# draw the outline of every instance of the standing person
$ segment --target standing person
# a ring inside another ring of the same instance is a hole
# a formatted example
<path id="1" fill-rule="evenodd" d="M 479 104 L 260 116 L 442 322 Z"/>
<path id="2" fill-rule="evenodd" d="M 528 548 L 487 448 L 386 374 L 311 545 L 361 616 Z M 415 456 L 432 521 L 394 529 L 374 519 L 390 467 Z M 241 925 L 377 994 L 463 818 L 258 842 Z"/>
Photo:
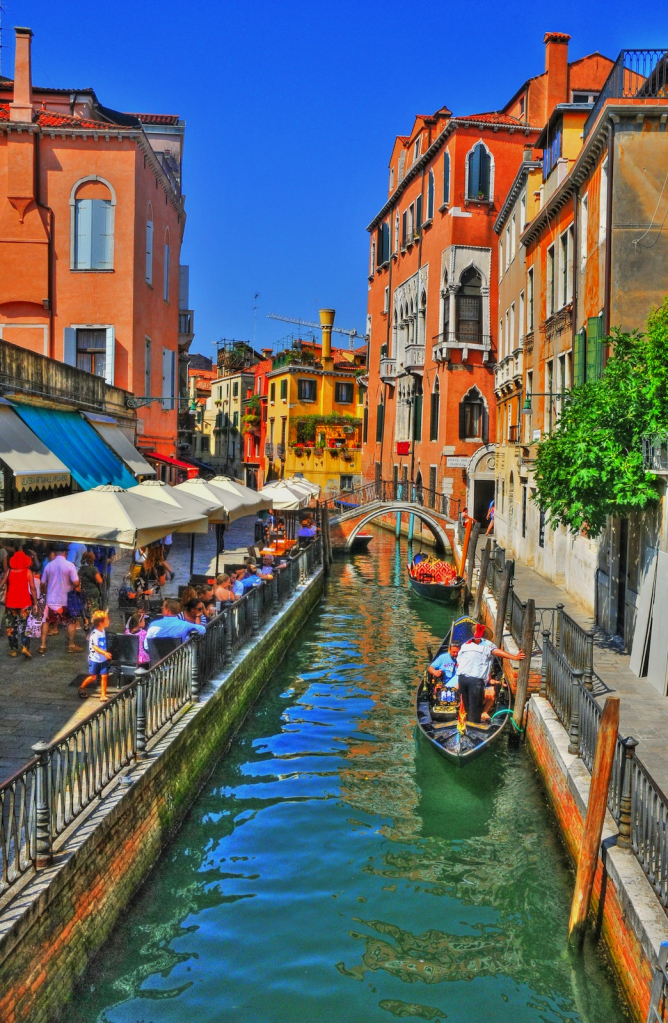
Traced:
<path id="1" fill-rule="evenodd" d="M 48 562 L 42 573 L 41 582 L 46 591 L 46 607 L 39 653 L 43 655 L 46 651 L 46 643 L 51 624 L 57 629 L 59 623 L 66 627 L 68 635 L 68 652 L 81 652 L 83 648 L 75 644 L 77 621 L 69 614 L 67 606 L 69 592 L 79 586 L 79 577 L 74 565 L 66 560 L 67 545 L 59 542 L 55 547 L 55 555 L 52 561 Z"/>
<path id="2" fill-rule="evenodd" d="M 484 624 L 477 624 L 472 639 L 462 645 L 458 655 L 456 664 L 459 688 L 467 718 L 472 723 L 479 723 L 483 720 L 489 721 L 489 715 L 483 712 L 486 683 L 490 676 L 492 661 L 494 657 L 511 660 L 522 660 L 525 656 L 523 650 L 514 655 L 494 646 L 491 641 L 484 639 L 485 628 Z"/>
<path id="3" fill-rule="evenodd" d="M 82 555 L 82 563 L 78 573 L 81 587 L 81 592 L 84 604 L 84 631 L 88 631 L 91 625 L 93 612 L 102 610 L 102 590 L 103 580 L 95 565 L 95 558 L 93 552 L 87 551 Z"/>
<path id="4" fill-rule="evenodd" d="M 164 555 L 164 559 L 167 560 L 172 546 L 173 538 L 171 533 L 165 536 L 162 542 L 163 551 Z"/>
<path id="5" fill-rule="evenodd" d="M 30 637 L 26 635 L 26 627 L 30 611 L 37 611 L 37 595 L 32 568 L 32 559 L 24 552 L 18 551 L 12 555 L 6 571 L 0 578 L 0 587 L 6 583 L 5 612 L 5 623 L 8 639 L 10 657 L 16 657 L 20 648 L 22 654 L 29 660 L 32 656 L 29 651 Z"/>
<path id="6" fill-rule="evenodd" d="M 83 554 L 87 552 L 87 548 L 85 544 L 72 541 L 69 545 L 67 552 L 67 560 L 73 564 L 77 570 L 80 568 Z"/>
<path id="7" fill-rule="evenodd" d="M 93 628 L 89 637 L 88 654 L 88 665 L 89 673 L 79 689 L 79 695 L 83 698 L 87 697 L 85 690 L 88 685 L 99 678 L 100 682 L 100 700 L 104 702 L 107 698 L 108 662 L 112 658 L 112 654 L 107 650 L 106 630 L 109 626 L 109 619 L 106 611 L 95 611 L 92 617 Z"/>
<path id="8" fill-rule="evenodd" d="M 492 532 L 494 527 L 495 509 L 495 502 L 496 501 L 492 500 L 489 506 L 487 516 L 487 520 L 489 524 L 485 534 L 488 535 Z"/>

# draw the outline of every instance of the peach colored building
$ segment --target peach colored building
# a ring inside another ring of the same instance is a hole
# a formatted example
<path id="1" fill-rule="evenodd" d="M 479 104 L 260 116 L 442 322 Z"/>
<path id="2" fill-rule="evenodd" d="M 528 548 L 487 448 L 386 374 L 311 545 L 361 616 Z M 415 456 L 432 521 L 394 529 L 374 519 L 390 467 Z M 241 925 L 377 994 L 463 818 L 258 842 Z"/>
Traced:
<path id="1" fill-rule="evenodd" d="M 92 90 L 74 91 L 33 87 L 31 73 L 31 29 L 16 28 L 15 80 L 0 79 L 0 337 L 12 343 L 96 374 L 139 397 L 159 399 L 139 407 L 137 444 L 145 451 L 174 457 L 176 451 L 179 342 L 179 255 L 186 217 L 180 183 L 184 124 L 177 116 L 121 113 L 102 106 Z"/>

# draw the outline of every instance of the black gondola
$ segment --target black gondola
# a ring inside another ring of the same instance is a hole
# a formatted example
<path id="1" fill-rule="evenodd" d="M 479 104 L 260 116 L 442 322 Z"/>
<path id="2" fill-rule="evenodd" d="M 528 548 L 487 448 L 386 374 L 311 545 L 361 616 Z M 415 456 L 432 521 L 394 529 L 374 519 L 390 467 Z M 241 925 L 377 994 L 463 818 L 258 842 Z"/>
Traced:
<path id="1" fill-rule="evenodd" d="M 465 586 L 465 580 L 457 575 L 453 583 L 448 584 L 431 580 L 419 580 L 413 575 L 420 558 L 419 554 L 408 567 L 408 577 L 410 586 L 419 595 L 429 600 L 443 604 L 450 604 L 455 603 L 461 599 Z"/>
<path id="2" fill-rule="evenodd" d="M 421 732 L 441 756 L 460 765 L 475 759 L 493 744 L 507 728 L 509 719 L 509 690 L 504 680 L 496 683 L 497 694 L 490 723 L 474 724 L 460 718 L 459 701 L 448 704 L 439 703 L 431 698 L 428 683 L 428 675 L 426 670 L 416 692 L 415 708 L 417 724 Z M 448 635 L 439 648 L 439 654 L 454 640 L 461 643 L 469 639 L 476 624 L 472 618 L 464 617 L 454 622 Z"/>

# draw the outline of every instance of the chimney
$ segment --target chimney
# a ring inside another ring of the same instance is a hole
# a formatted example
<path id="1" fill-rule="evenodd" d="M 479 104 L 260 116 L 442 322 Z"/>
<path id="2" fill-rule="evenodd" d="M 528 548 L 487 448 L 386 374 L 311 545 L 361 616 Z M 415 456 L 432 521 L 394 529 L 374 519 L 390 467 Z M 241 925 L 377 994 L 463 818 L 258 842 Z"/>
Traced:
<path id="1" fill-rule="evenodd" d="M 273 354 L 273 349 L 269 348 L 262 348 L 261 353 L 264 359 L 266 360 L 271 358 Z"/>
<path id="2" fill-rule="evenodd" d="M 568 44 L 571 37 L 567 33 L 549 32 L 544 37 L 546 61 L 545 66 L 547 81 L 545 97 L 545 112 L 544 121 L 548 121 L 557 104 L 568 102 L 569 97 Z"/>
<path id="3" fill-rule="evenodd" d="M 331 309 L 321 309 L 319 312 L 320 322 L 322 330 L 322 361 L 324 369 L 333 369 L 333 361 L 331 353 L 331 337 L 332 329 L 335 317 L 335 310 Z"/>
<path id="4" fill-rule="evenodd" d="M 14 96 L 13 101 L 10 105 L 10 122 L 31 123 L 33 118 L 31 68 L 31 41 L 33 34 L 31 28 L 15 27 L 15 58 L 14 81 Z"/>

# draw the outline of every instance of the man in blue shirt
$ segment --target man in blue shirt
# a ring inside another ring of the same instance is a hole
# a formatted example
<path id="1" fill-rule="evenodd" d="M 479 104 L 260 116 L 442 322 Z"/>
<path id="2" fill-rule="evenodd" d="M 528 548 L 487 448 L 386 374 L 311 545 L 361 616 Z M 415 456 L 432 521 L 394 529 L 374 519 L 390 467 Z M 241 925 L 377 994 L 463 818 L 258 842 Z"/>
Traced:
<path id="1" fill-rule="evenodd" d="M 262 581 L 257 573 L 257 566 L 253 563 L 247 564 L 247 566 L 244 578 L 242 582 L 243 590 L 244 593 L 255 587 L 262 585 Z"/>
<path id="2" fill-rule="evenodd" d="M 183 642 L 194 633 L 204 635 L 206 631 L 205 627 L 194 621 L 178 618 L 181 608 L 180 601 L 173 599 L 166 599 L 162 605 L 163 617 L 158 619 L 151 623 L 146 633 L 145 647 L 148 651 L 148 640 L 158 638 L 175 638 Z"/>
<path id="3" fill-rule="evenodd" d="M 459 651 L 459 645 L 453 643 L 447 650 L 437 656 L 428 668 L 428 673 L 435 682 L 445 688 L 454 690 L 458 688 L 457 669 L 456 662 Z"/>

